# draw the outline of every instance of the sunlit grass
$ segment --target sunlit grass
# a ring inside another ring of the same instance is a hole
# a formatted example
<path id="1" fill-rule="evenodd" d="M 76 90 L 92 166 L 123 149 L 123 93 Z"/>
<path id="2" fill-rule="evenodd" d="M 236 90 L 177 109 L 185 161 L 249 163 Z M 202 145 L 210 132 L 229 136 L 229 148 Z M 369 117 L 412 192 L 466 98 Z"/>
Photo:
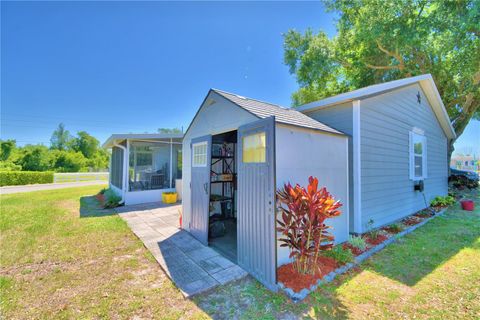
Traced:
<path id="1" fill-rule="evenodd" d="M 116 215 L 110 213 L 99 215 L 95 199 L 89 196 L 101 190 L 101 186 L 85 187 L 7 195 L 1 195 L 0 232 L 0 288 L 1 292 L 0 313 L 5 319 L 100 318 L 172 318 L 192 318 L 205 317 L 204 313 L 192 303 L 184 298 L 167 277 L 150 254 L 133 234 L 123 220 Z"/>
<path id="2" fill-rule="evenodd" d="M 464 212 L 456 204 L 444 216 L 438 217 L 375 255 L 353 271 L 320 288 L 301 303 L 295 304 L 281 293 L 272 293 L 251 278 L 224 286 L 187 301 L 168 279 L 150 254 L 119 217 L 110 213 L 99 213 L 94 199 L 84 197 L 95 193 L 102 187 L 94 186 L 1 196 L 0 229 L 0 312 L 8 319 L 43 318 L 120 318 L 129 319 L 133 317 L 171 319 L 185 318 L 250 319 L 290 319 L 301 318 L 324 319 L 402 319 L 421 318 L 448 319 L 478 319 L 480 311 L 480 203 L 478 193 L 471 195 L 476 201 L 476 212 Z"/>

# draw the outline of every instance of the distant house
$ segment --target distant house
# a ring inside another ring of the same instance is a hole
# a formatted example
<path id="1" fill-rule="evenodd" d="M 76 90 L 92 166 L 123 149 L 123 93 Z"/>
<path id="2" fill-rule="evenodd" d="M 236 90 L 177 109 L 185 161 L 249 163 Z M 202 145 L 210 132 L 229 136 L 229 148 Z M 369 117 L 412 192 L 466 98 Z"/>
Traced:
<path id="1" fill-rule="evenodd" d="M 475 155 L 464 155 L 458 154 L 451 157 L 450 167 L 456 169 L 469 171 L 478 172 L 480 171 L 480 161 L 479 157 L 474 154 Z"/>

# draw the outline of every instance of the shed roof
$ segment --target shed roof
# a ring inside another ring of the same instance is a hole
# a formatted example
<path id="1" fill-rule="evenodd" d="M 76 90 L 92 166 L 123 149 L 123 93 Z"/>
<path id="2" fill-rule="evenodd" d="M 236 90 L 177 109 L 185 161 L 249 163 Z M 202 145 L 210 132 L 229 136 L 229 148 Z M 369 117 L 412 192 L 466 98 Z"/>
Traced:
<path id="1" fill-rule="evenodd" d="M 441 126 L 448 138 L 452 139 L 456 137 L 456 134 L 452 126 L 444 105 L 433 79 L 430 74 L 426 74 L 418 76 L 411 77 L 378 84 L 369 86 L 352 91 L 330 97 L 303 105 L 298 107 L 297 110 L 306 113 L 316 110 L 333 106 L 350 101 L 359 100 L 390 91 L 416 83 L 419 83 L 428 99 L 437 118 Z"/>
<path id="2" fill-rule="evenodd" d="M 301 127 L 337 134 L 343 134 L 343 133 L 328 126 L 298 111 L 293 109 L 262 101 L 241 96 L 231 93 L 216 89 L 211 90 L 220 95 L 233 103 L 261 119 L 268 118 L 266 117 L 274 116 L 276 122 Z"/>
<path id="3" fill-rule="evenodd" d="M 152 141 L 166 139 L 183 139 L 183 133 L 149 133 L 147 134 L 112 134 L 102 145 L 103 148 L 108 148 L 112 147 L 115 141 L 122 141 L 127 139 L 134 140 L 150 140 Z"/>

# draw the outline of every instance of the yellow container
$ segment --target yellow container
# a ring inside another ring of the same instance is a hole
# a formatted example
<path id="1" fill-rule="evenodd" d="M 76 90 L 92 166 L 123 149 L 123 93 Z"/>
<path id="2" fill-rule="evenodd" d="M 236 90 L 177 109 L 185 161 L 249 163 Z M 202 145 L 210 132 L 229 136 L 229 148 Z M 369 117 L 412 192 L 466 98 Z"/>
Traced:
<path id="1" fill-rule="evenodd" d="M 173 192 L 168 192 L 170 193 L 162 193 L 162 202 L 168 204 L 176 203 L 177 201 L 177 193 Z"/>

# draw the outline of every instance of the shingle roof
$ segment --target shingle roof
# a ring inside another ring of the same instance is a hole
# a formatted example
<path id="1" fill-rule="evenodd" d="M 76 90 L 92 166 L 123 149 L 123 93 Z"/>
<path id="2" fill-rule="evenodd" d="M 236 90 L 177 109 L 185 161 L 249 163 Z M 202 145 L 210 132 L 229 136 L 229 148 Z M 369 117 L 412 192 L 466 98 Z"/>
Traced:
<path id="1" fill-rule="evenodd" d="M 265 102 L 241 96 L 216 89 L 212 89 L 213 91 L 254 115 L 262 119 L 272 116 L 275 116 L 276 123 L 277 122 L 302 127 L 338 134 L 343 134 L 343 133 L 328 126 L 296 110 Z"/>

